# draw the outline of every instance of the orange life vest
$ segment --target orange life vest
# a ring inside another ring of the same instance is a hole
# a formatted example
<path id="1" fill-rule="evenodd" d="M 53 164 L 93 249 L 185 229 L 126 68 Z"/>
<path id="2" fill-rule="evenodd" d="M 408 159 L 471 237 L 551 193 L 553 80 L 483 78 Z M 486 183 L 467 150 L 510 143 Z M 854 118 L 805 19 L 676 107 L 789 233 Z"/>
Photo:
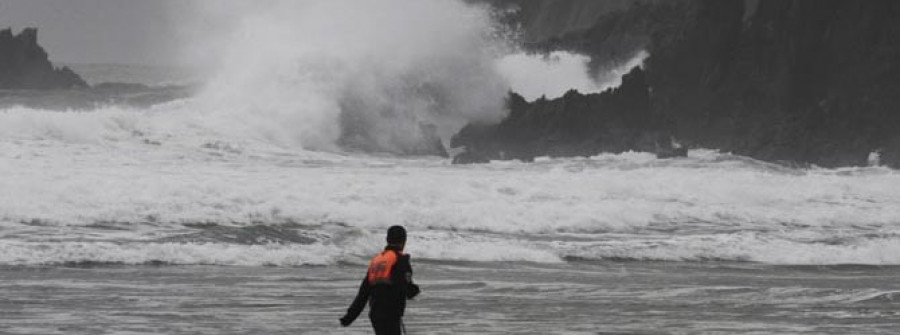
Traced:
<path id="1" fill-rule="evenodd" d="M 370 263 L 367 276 L 370 285 L 381 284 L 391 284 L 391 272 L 398 259 L 397 252 L 386 250 L 372 259 Z"/>

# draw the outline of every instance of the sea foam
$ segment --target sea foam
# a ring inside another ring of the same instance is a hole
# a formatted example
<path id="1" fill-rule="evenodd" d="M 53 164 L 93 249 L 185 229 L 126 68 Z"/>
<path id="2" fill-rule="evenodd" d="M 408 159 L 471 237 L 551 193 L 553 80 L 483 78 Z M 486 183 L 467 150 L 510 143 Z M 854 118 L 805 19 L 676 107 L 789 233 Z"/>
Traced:
<path id="1" fill-rule="evenodd" d="M 380 248 L 384 227 L 402 223 L 411 231 L 410 251 L 422 258 L 441 260 L 556 262 L 566 259 L 621 259 L 687 261 L 712 259 L 807 264 L 851 263 L 874 264 L 900 264 L 892 247 L 897 245 L 900 175 L 886 168 L 822 169 L 793 169 L 710 151 L 692 151 L 688 158 L 659 160 L 647 154 L 631 153 L 576 159 L 547 159 L 532 163 L 504 162 L 474 166 L 450 166 L 444 160 L 399 158 L 295 151 L 275 146 L 190 145 L 183 141 L 147 143 L 142 135 L 129 134 L 116 141 L 69 141 L 7 137 L 0 141 L 0 221 L 7 256 L 0 263 L 47 263 L 77 261 L 144 262 L 158 260 L 174 263 L 299 265 L 355 261 Z M 314 241 L 300 245 L 289 239 L 270 246 L 236 244 L 227 239 L 181 240 L 206 225 L 239 228 L 257 225 L 279 227 L 296 224 Z M 71 117 L 53 112 L 29 111 L 41 117 Z"/>
<path id="2" fill-rule="evenodd" d="M 436 126 L 442 138 L 467 122 L 502 118 L 502 101 L 511 83 L 496 66 L 510 52 L 493 41 L 490 17 L 483 9 L 452 1 L 393 0 L 386 2 L 274 2 L 273 7 L 256 7 L 226 24 L 215 48 L 223 60 L 205 91 L 196 97 L 143 108 L 104 106 L 92 111 L 59 112 L 19 107 L 0 109 L 0 264 L 46 264 L 82 262 L 254 265 L 297 265 L 360 262 L 382 247 L 384 228 L 402 223 L 410 230 L 410 253 L 431 260 L 552 262 L 613 259 L 691 261 L 710 259 L 788 264 L 900 264 L 897 248 L 900 231 L 900 173 L 883 167 L 833 169 L 791 168 L 709 150 L 692 150 L 685 159 L 659 159 L 648 153 L 606 154 L 588 158 L 542 158 L 533 163 L 505 162 L 456 167 L 439 158 L 384 155 L 421 142 L 421 122 Z M 363 140 L 370 134 L 377 153 L 342 150 L 343 113 L 359 116 Z M 585 59 L 566 53 L 557 64 L 579 75 Z M 638 64 L 646 55 L 639 54 L 625 67 Z M 241 234 L 239 239 L 217 233 Z"/>

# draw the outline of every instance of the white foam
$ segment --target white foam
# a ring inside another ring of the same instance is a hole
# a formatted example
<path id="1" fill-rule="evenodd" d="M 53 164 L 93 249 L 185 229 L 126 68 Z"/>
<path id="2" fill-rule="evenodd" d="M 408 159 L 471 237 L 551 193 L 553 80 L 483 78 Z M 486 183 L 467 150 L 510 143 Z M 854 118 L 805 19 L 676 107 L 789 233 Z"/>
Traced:
<path id="1" fill-rule="evenodd" d="M 564 256 L 678 260 L 729 259 L 779 263 L 833 263 L 898 264 L 896 248 L 900 210 L 900 174 L 880 168 L 792 170 L 711 151 L 691 151 L 687 159 L 658 160 L 647 154 L 602 155 L 588 159 L 550 159 L 532 164 L 509 162 L 477 166 L 451 166 L 442 160 L 338 155 L 288 150 L 252 140 L 240 145 L 201 145 L 210 138 L 190 134 L 191 126 L 164 122 L 174 110 L 130 114 L 124 111 L 102 111 L 95 114 L 71 114 L 30 110 L 12 110 L 0 115 L 16 127 L 5 128 L 0 138 L 0 234 L 7 246 L 30 250 L 30 263 L 92 258 L 117 261 L 115 254 L 129 255 L 134 263 L 144 259 L 139 254 L 185 253 L 165 260 L 202 263 L 208 257 L 216 264 L 243 264 L 241 253 L 271 253 L 259 260 L 276 264 L 300 264 L 281 258 L 306 249 L 270 249 L 248 246 L 235 249 L 219 244 L 202 246 L 154 244 L 128 245 L 191 230 L 180 224 L 206 222 L 233 225 L 340 222 L 366 233 L 362 239 L 334 243 L 328 248 L 340 248 L 328 262 L 365 255 L 379 248 L 383 227 L 403 223 L 413 232 L 427 232 L 415 253 L 430 259 L 555 262 Z M 49 244 L 61 235 L 99 238 L 98 252 L 76 257 L 72 244 Z M 30 123 L 62 125 L 69 121 L 86 124 L 84 133 L 49 136 Z M 91 224 L 115 221 L 121 229 L 107 232 L 92 230 Z M 859 239 L 833 244 L 814 242 L 848 237 Z M 668 241 L 650 249 L 646 243 L 661 236 Z M 573 237 L 593 241 L 586 246 L 567 241 Z M 448 231 L 466 232 L 464 236 L 439 234 Z M 610 237 L 621 238 L 621 244 L 604 242 Z M 145 143 L 145 139 L 160 140 L 159 144 Z M 204 252 L 219 255 L 197 256 Z"/>
<path id="2" fill-rule="evenodd" d="M 470 121 L 499 121 L 504 115 L 503 101 L 508 87 L 494 68 L 496 42 L 490 38 L 494 25 L 487 10 L 457 1 L 390 0 L 376 3 L 369 1 L 273 1 L 261 5 L 227 2 L 198 2 L 197 19 L 223 22 L 202 38 L 220 43 L 198 43 L 216 51 L 216 59 L 221 59 L 208 86 L 198 97 L 199 105 L 215 123 L 215 128 L 244 137 L 257 137 L 287 147 L 334 151 L 338 139 L 350 128 L 375 150 L 390 152 L 404 152 L 428 142 L 429 136 L 420 125 L 432 125 L 443 139 L 447 139 Z"/>
<path id="3" fill-rule="evenodd" d="M 67 236 L 31 233 L 31 238 L 25 241 L 8 239 L 7 243 L 0 244 L 0 264 L 17 265 L 80 263 L 146 264 L 161 262 L 167 264 L 198 265 L 277 266 L 333 265 L 339 262 L 365 264 L 367 259 L 381 250 L 383 235 L 366 233 L 342 236 L 308 244 L 281 244 L 277 243 L 249 245 L 219 242 L 166 242 L 135 238 L 126 238 L 88 234 L 78 237 L 71 233 Z M 411 235 L 410 247 L 407 251 L 417 259 L 487 262 L 504 261 L 519 261 L 545 263 L 561 263 L 561 259 L 552 249 L 531 242 L 430 231 L 421 231 Z M 145 236 L 160 235 L 161 231 L 145 231 Z M 91 240 L 99 236 L 105 240 Z M 168 233 L 179 232 L 173 229 Z"/>
<path id="4" fill-rule="evenodd" d="M 485 262 L 512 261 L 544 263 L 557 263 L 562 262 L 560 255 L 552 248 L 530 241 L 512 238 L 478 236 L 476 235 L 427 231 L 413 235 L 407 251 L 418 258 L 437 260 Z"/>
<path id="5" fill-rule="evenodd" d="M 548 54 L 515 53 L 498 59 L 497 66 L 498 70 L 509 83 L 512 90 L 530 101 L 544 97 L 548 99 L 554 99 L 562 96 L 570 90 L 576 90 L 583 94 L 598 93 L 621 85 L 622 76 L 626 74 L 634 68 L 643 65 L 643 61 L 650 55 L 645 51 L 640 51 L 627 61 L 621 64 L 608 65 L 608 69 L 600 70 L 597 77 L 591 77 L 589 66 L 591 58 L 584 55 L 563 51 L 555 51 Z"/>
<path id="6" fill-rule="evenodd" d="M 14 243 L 0 244 L 0 264 L 23 265 L 72 263 L 99 263 L 142 264 L 160 262 L 168 264 L 193 265 L 280 266 L 319 265 L 335 264 L 339 259 L 341 252 L 332 246 L 266 245 L 239 245 L 215 243 L 196 244 L 192 243 L 133 243 L 127 244 L 103 242 Z"/>
<path id="7" fill-rule="evenodd" d="M 842 263 L 899 264 L 896 235 L 900 233 L 900 173 L 883 167 L 832 169 L 793 169 L 708 150 L 694 150 L 684 159 L 660 160 L 645 152 L 572 159 L 542 159 L 535 163 L 503 162 L 470 166 L 450 166 L 446 160 L 346 154 L 334 149 L 341 104 L 355 101 L 374 108 L 360 113 L 400 111 L 400 120 L 439 122 L 443 136 L 466 121 L 494 118 L 507 88 L 494 67 L 497 54 L 482 34 L 491 27 L 484 11 L 452 1 L 391 0 L 387 3 L 317 2 L 300 6 L 290 1 L 255 10 L 223 40 L 237 42 L 221 50 L 228 66 L 200 97 L 142 109 L 105 106 L 93 112 L 56 112 L 23 108 L 0 110 L 0 264 L 35 264 L 88 261 L 138 263 L 156 260 L 180 264 L 279 265 L 324 264 L 362 259 L 381 247 L 384 227 L 403 223 L 420 242 L 409 249 L 424 258 L 453 260 L 557 262 L 564 257 L 682 260 L 723 259 L 799 264 Z M 184 224 L 209 223 L 232 227 L 294 223 L 347 227 L 355 237 L 330 236 L 313 244 L 249 246 L 216 241 L 205 244 L 166 242 L 169 237 L 197 232 Z M 375 119 L 367 126 L 378 134 L 383 149 L 415 143 L 421 137 L 396 118 Z M 585 58 L 563 53 L 556 67 L 565 69 L 559 83 L 586 75 Z M 524 55 L 523 66 L 545 66 Z M 436 87 L 440 94 L 416 94 Z M 112 230 L 96 229 L 97 224 L 116 226 Z M 448 99 L 437 105 L 428 105 L 433 98 Z"/>
<path id="8" fill-rule="evenodd" d="M 874 265 L 900 265 L 900 237 L 895 236 L 872 238 L 860 238 L 842 243 L 830 243 L 826 241 L 795 240 L 790 238 L 793 233 L 783 233 L 738 232 L 726 234 L 701 234 L 682 236 L 633 236 L 617 241 L 583 243 L 579 246 L 577 242 L 560 248 L 572 248 L 564 253 L 569 256 L 587 259 L 619 259 L 673 261 L 700 261 L 709 260 L 746 261 L 773 264 L 796 265 L 867 264 Z M 815 231 L 815 235 L 834 235 Z"/>

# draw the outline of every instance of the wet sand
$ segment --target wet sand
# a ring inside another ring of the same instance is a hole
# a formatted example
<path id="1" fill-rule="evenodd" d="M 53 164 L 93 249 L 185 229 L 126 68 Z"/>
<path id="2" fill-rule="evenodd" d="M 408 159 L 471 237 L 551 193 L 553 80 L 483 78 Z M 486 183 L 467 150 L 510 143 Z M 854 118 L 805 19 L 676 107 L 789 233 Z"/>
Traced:
<path id="1" fill-rule="evenodd" d="M 517 263 L 442 263 L 415 261 L 416 279 L 423 289 L 423 295 L 409 306 L 406 323 L 409 334 L 688 334 L 705 333 L 738 334 L 894 334 L 900 332 L 900 267 L 848 266 L 776 266 L 746 263 L 606 262 L 549 265 Z M 0 267 L 0 334 L 367 334 L 371 332 L 365 314 L 350 328 L 340 328 L 337 321 L 351 301 L 364 272 L 364 265 L 289 268 L 269 267 L 80 265 L 43 267 Z"/>

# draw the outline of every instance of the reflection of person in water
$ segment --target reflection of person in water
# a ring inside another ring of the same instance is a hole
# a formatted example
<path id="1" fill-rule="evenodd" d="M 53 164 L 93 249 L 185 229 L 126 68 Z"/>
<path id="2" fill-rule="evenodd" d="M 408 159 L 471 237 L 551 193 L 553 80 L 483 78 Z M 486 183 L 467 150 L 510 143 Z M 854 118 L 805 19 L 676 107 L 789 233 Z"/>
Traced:
<path id="1" fill-rule="evenodd" d="M 345 327 L 350 325 L 360 314 L 368 301 L 370 308 L 369 316 L 376 335 L 399 335 L 402 331 L 402 321 L 407 299 L 413 299 L 420 292 L 419 288 L 412 280 L 412 269 L 410 263 L 410 256 L 403 253 L 406 240 L 406 230 L 401 226 L 393 226 L 388 229 L 387 236 L 387 245 L 383 252 L 373 258 L 370 263 L 366 277 L 362 281 L 358 294 L 346 314 L 340 320 L 341 325 Z"/>

